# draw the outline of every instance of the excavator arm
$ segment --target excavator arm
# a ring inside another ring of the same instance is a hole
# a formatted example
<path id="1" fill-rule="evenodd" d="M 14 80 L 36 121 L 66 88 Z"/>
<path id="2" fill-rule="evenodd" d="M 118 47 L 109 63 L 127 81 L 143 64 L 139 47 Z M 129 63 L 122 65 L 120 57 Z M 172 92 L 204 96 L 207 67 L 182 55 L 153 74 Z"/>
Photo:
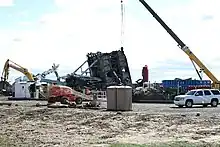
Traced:
<path id="1" fill-rule="evenodd" d="M 189 48 L 189 47 L 184 44 L 179 38 L 165 23 L 154 11 L 145 1 L 146 0 L 139 0 L 145 7 L 153 16 L 162 26 L 171 36 L 178 44 L 178 45 L 181 49 L 182 50 L 187 54 L 191 61 L 195 62 L 199 68 L 203 69 L 204 73 L 211 79 L 213 83 L 213 87 L 219 89 L 220 87 L 220 81 L 218 81 L 218 80 L 208 69 L 199 59 L 199 58 L 196 57 Z"/>
<path id="2" fill-rule="evenodd" d="M 25 68 L 15 63 L 16 62 L 11 61 L 8 59 L 5 63 L 2 74 L 1 80 L 3 81 L 7 81 L 8 79 L 9 72 L 9 68 L 12 68 L 22 73 L 27 77 L 29 81 L 35 81 L 34 76 Z"/>

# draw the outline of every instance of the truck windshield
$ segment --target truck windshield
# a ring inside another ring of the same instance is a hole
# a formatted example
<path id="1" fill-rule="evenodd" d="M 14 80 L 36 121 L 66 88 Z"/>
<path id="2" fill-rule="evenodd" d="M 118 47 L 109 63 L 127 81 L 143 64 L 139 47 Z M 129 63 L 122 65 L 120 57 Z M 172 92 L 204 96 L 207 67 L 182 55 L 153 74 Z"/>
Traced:
<path id="1" fill-rule="evenodd" d="M 194 95 L 196 91 L 189 91 L 185 94 L 188 95 Z"/>

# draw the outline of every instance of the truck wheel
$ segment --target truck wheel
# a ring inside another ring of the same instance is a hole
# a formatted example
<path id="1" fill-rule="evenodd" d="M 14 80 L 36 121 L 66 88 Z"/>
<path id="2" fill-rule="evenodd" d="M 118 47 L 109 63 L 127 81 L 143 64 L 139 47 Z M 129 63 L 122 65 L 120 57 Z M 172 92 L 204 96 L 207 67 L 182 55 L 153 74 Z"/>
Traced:
<path id="1" fill-rule="evenodd" d="M 48 100 L 48 104 L 46 105 L 50 105 L 55 103 L 56 101 L 55 102 L 54 98 L 49 97 Z"/>
<path id="2" fill-rule="evenodd" d="M 61 104 L 69 104 L 69 102 L 67 98 L 63 97 L 62 99 L 61 97 Z"/>
<path id="3" fill-rule="evenodd" d="M 203 104 L 203 107 L 207 107 L 209 105 L 207 104 Z"/>
<path id="4" fill-rule="evenodd" d="M 216 99 L 212 99 L 211 104 L 212 107 L 217 107 L 218 105 L 218 100 Z"/>
<path id="5" fill-rule="evenodd" d="M 193 105 L 193 101 L 191 100 L 187 100 L 185 104 L 185 105 L 187 108 L 191 108 Z"/>
<path id="6" fill-rule="evenodd" d="M 69 106 L 71 108 L 76 108 L 76 103 L 74 102 L 72 103 L 70 103 Z"/>
<path id="7" fill-rule="evenodd" d="M 83 101 L 81 97 L 77 97 L 75 102 L 77 103 L 75 104 L 82 104 Z"/>

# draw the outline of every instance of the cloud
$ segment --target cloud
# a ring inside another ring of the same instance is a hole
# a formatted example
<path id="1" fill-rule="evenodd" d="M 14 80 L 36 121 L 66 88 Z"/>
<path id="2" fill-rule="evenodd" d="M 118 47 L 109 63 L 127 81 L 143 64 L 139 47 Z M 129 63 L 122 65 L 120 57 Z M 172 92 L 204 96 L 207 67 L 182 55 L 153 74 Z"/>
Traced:
<path id="1" fill-rule="evenodd" d="M 0 7 L 4 7 L 13 6 L 14 4 L 14 0 L 0 0 Z"/>
<path id="2" fill-rule="evenodd" d="M 18 23 L 20 26 L 31 26 L 32 22 L 26 21 L 22 21 Z"/>
<path id="3" fill-rule="evenodd" d="M 26 10 L 24 10 L 18 13 L 15 14 L 19 17 L 28 17 L 29 16 L 29 12 Z"/>
<path id="4" fill-rule="evenodd" d="M 202 15 L 202 20 L 206 20 L 205 21 L 214 19 L 215 18 L 211 15 L 204 15 L 203 17 Z"/>
<path id="5" fill-rule="evenodd" d="M 21 40 L 21 38 L 14 38 L 13 41 L 16 42 L 20 42 Z"/>

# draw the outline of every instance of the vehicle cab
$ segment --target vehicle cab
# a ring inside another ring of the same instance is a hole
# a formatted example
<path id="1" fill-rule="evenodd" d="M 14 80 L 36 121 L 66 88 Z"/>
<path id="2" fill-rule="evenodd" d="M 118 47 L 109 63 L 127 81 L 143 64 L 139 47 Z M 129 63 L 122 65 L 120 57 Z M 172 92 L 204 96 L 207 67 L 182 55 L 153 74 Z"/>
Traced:
<path id="1" fill-rule="evenodd" d="M 192 107 L 194 105 L 203 105 L 205 107 L 209 105 L 211 105 L 213 107 L 217 107 L 218 103 L 219 105 L 220 97 L 220 91 L 217 89 L 194 89 L 196 90 L 192 90 L 188 91 L 185 95 L 179 95 L 175 96 L 174 100 L 174 104 L 180 107 L 186 106 L 187 107 Z"/>

